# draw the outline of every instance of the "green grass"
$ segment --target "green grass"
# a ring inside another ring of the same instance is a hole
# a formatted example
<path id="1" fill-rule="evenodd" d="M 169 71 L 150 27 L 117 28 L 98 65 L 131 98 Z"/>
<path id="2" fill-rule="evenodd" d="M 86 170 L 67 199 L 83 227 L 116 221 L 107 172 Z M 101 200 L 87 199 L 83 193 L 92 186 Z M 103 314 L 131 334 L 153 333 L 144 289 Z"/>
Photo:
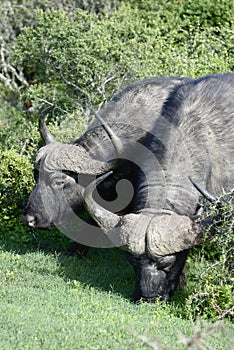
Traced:
<path id="1" fill-rule="evenodd" d="M 181 334 L 189 338 L 196 332 L 196 328 L 205 329 L 202 337 L 207 345 L 206 349 L 221 350 L 230 348 L 231 333 L 234 329 L 230 323 L 214 324 L 205 321 L 198 323 L 185 317 L 185 292 L 178 291 L 174 299 L 169 304 L 163 303 L 134 305 L 131 301 L 131 297 L 134 287 L 134 275 L 132 269 L 125 261 L 124 253 L 119 250 L 103 250 L 91 249 L 86 260 L 81 260 L 76 257 L 68 257 L 61 254 L 36 251 L 17 253 L 13 251 L 8 251 L 4 248 L 0 250 L 1 277 L 0 296 L 0 349 L 4 350 L 37 349 L 145 349 L 153 348 L 147 342 L 156 341 L 160 343 L 160 349 L 185 349 L 189 348 L 180 342 Z M 144 335 L 147 340 L 141 339 Z M 191 349 L 199 349 L 198 346 Z M 211 330 L 207 331 L 210 326 Z"/>

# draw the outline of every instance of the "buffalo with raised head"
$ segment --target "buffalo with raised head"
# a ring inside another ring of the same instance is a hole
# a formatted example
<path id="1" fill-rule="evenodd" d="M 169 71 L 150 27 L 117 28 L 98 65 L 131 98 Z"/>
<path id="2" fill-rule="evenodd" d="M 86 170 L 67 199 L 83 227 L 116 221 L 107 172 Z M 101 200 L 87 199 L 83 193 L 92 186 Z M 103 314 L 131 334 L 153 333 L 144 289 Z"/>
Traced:
<path id="1" fill-rule="evenodd" d="M 110 212 L 95 202 L 92 195 L 95 188 L 102 180 L 108 178 L 109 174 L 104 175 L 90 184 L 84 192 L 85 205 L 90 214 L 102 229 L 110 240 L 127 251 L 129 260 L 135 269 L 136 277 L 135 300 L 155 301 L 157 297 L 168 299 L 173 295 L 186 259 L 189 248 L 201 242 L 204 229 L 203 222 L 198 220 L 202 213 L 199 203 L 201 192 L 210 200 L 214 197 L 206 194 L 212 193 L 215 197 L 223 194 L 223 190 L 229 191 L 234 188 L 234 73 L 229 73 L 222 75 L 211 75 L 176 86 L 163 105 L 160 116 L 156 118 L 153 128 L 148 137 L 148 148 L 142 156 L 141 165 L 141 173 L 138 178 L 135 201 L 132 212 L 121 216 Z"/>

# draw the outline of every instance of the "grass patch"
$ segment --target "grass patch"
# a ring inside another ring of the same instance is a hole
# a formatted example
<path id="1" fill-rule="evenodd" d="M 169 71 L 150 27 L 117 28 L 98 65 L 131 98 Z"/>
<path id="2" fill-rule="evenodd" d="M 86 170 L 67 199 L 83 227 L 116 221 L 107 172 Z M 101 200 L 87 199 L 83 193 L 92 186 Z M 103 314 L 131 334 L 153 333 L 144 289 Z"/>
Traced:
<path id="1" fill-rule="evenodd" d="M 105 349 L 144 349 L 153 348 L 151 342 L 156 341 L 160 344 L 160 349 L 186 349 L 187 338 L 195 337 L 195 345 L 202 341 L 207 345 L 206 349 L 229 349 L 231 342 L 230 334 L 234 327 L 229 323 L 215 323 L 204 321 L 198 323 L 185 317 L 185 292 L 178 291 L 171 303 L 142 304 L 138 306 L 134 305 L 130 300 L 134 287 L 134 276 L 131 267 L 125 262 L 124 253 L 116 249 L 106 250 L 91 250 L 87 259 L 81 261 L 76 257 L 67 257 L 61 254 L 53 253 L 44 253 L 39 251 L 18 253 L 1 249 L 0 254 L 1 273 L 0 302 L 0 349 L 7 349 Z M 201 330 L 212 329 L 208 332 Z"/>

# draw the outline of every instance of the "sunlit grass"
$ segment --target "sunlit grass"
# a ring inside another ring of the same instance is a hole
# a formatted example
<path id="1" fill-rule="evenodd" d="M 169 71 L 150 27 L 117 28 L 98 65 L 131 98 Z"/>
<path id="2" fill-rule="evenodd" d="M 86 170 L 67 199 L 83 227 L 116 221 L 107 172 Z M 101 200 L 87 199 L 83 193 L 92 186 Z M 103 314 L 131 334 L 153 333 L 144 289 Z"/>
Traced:
<path id="1" fill-rule="evenodd" d="M 1 250 L 0 255 L 1 272 L 0 303 L 0 349 L 131 349 L 140 349 L 149 348 L 145 341 L 141 340 L 141 336 L 145 336 L 148 341 L 157 341 L 163 349 L 185 349 L 184 345 L 179 340 L 181 334 L 190 338 L 194 332 L 196 322 L 185 317 L 185 293 L 179 291 L 172 302 L 168 304 L 164 303 L 134 305 L 131 301 L 131 296 L 134 286 L 134 277 L 132 269 L 126 262 L 123 252 L 116 250 L 91 250 L 86 260 L 81 260 L 76 257 L 66 257 L 60 254 L 33 252 L 21 254 Z M 230 338 L 228 331 L 223 334 L 222 326 L 217 331 L 213 332 L 209 336 L 204 333 L 204 337 L 209 339 L 209 349 L 226 349 Z M 200 328 L 206 328 L 208 323 L 201 323 Z M 231 329 L 230 323 L 227 327 Z"/>

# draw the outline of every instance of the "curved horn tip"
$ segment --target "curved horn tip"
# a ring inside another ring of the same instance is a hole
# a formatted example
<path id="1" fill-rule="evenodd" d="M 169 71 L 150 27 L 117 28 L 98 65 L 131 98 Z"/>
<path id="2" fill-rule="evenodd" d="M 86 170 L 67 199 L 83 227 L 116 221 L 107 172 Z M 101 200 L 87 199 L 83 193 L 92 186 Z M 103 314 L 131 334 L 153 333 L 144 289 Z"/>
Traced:
<path id="1" fill-rule="evenodd" d="M 91 194 L 92 194 L 95 189 L 98 185 L 99 184 L 104 180 L 110 176 L 113 172 L 114 171 L 110 171 L 102 175 L 96 179 L 91 182 L 85 189 L 84 194 L 84 199 L 86 202 L 86 198 Z"/>
<path id="2" fill-rule="evenodd" d="M 46 144 L 54 143 L 57 142 L 55 138 L 53 136 L 48 129 L 46 125 L 46 117 L 48 113 L 51 109 L 55 108 L 55 106 L 54 104 L 45 108 L 40 112 L 39 123 L 39 130 L 42 137 Z"/>
<path id="3" fill-rule="evenodd" d="M 89 107 L 90 111 L 94 114 L 95 118 L 99 121 L 105 130 L 109 137 L 114 147 L 119 158 L 120 158 L 123 156 L 124 150 L 124 146 L 121 140 L 120 139 L 114 132 L 108 124 L 101 116 L 98 112 L 96 112 L 90 105 Z"/>
<path id="4" fill-rule="evenodd" d="M 98 184 L 108 177 L 111 173 L 113 173 L 114 172 L 110 171 L 91 182 L 86 188 L 83 196 L 85 205 L 92 218 L 96 221 L 101 228 L 105 230 L 105 229 L 109 230 L 116 226 L 119 221 L 119 216 L 103 208 L 93 200 L 92 195 Z"/>
<path id="5" fill-rule="evenodd" d="M 40 117 L 42 117 L 46 115 L 49 111 L 55 108 L 55 104 L 52 104 L 42 110 L 40 113 Z"/>
<path id="6" fill-rule="evenodd" d="M 217 199 L 213 196 L 206 190 L 201 188 L 200 185 L 198 185 L 189 175 L 188 177 L 190 181 L 193 185 L 198 191 L 199 192 L 208 200 L 211 202 L 215 202 Z"/>

